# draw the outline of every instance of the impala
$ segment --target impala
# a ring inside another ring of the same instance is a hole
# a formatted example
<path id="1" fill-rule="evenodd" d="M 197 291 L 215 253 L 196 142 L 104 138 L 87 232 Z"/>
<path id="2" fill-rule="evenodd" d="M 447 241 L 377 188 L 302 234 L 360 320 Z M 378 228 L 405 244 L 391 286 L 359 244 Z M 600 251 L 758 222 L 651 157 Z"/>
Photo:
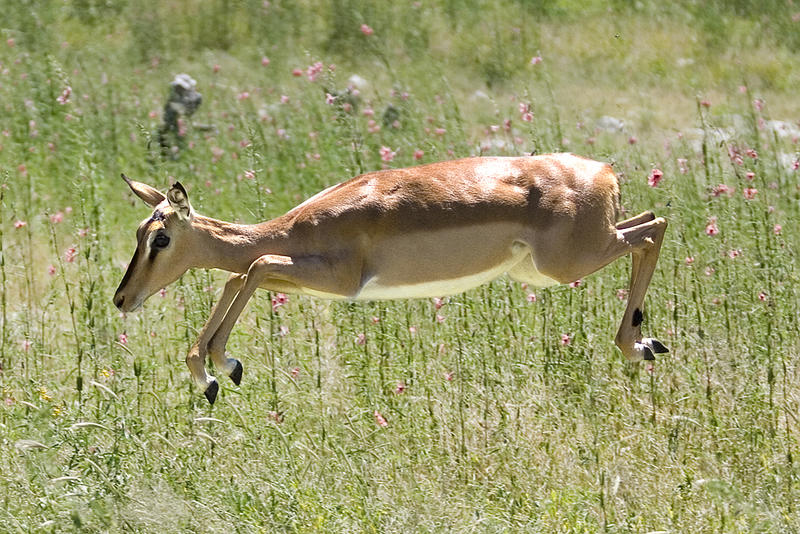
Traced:
<path id="1" fill-rule="evenodd" d="M 217 268 L 232 272 L 217 303 L 186 358 L 190 374 L 212 404 L 220 386 L 205 368 L 206 355 L 238 385 L 242 376 L 242 363 L 225 355 L 226 341 L 245 306 L 257 288 L 326 298 L 367 300 L 430 297 L 457 294 L 507 274 L 514 280 L 539 287 L 578 280 L 630 252 L 632 267 L 627 306 L 614 342 L 629 361 L 654 360 L 654 354 L 668 351 L 658 340 L 642 337 L 643 301 L 657 262 L 667 223 L 649 211 L 619 223 L 619 185 L 610 165 L 569 154 L 520 157 L 477 157 L 364 174 L 322 191 L 276 219 L 252 225 L 234 224 L 202 216 L 192 209 L 185 188 L 176 182 L 165 195 L 148 185 L 123 177 L 133 192 L 155 210 L 138 226 L 137 247 L 114 297 L 114 304 L 125 313 L 137 309 L 151 295 L 177 279 L 190 268 Z"/>

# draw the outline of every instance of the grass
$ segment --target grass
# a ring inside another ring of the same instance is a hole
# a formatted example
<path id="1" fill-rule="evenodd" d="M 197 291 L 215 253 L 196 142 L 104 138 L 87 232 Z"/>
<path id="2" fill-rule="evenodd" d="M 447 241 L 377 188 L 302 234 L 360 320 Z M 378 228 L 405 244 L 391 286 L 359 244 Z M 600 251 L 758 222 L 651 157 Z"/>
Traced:
<path id="1" fill-rule="evenodd" d="M 641 3 L 634 7 L 605 3 L 437 1 L 386 6 L 366 0 L 332 2 L 82 2 L 23 4 L 9 8 L 0 29 L 0 338 L 1 530 L 11 532 L 102 532 L 283 531 L 782 532 L 798 530 L 798 302 L 795 228 L 798 222 L 797 138 L 770 129 L 768 120 L 779 119 L 797 127 L 796 88 L 798 51 L 789 4 Z M 227 348 L 246 365 L 241 388 L 222 378 L 220 396 L 212 408 L 191 384 L 183 359 L 218 295 L 226 274 L 193 270 L 138 312 L 123 318 L 110 301 L 134 246 L 134 226 L 149 213 L 118 177 L 120 172 L 164 189 L 177 178 L 186 186 L 197 211 L 216 218 L 253 222 L 278 215 L 320 189 L 366 170 L 415 164 L 418 149 L 423 163 L 474 154 L 515 154 L 567 150 L 612 162 L 623 181 L 623 202 L 632 213 L 651 208 L 671 222 L 656 275 L 648 293 L 645 331 L 672 348 L 651 370 L 626 364 L 612 344 L 628 281 L 629 261 L 619 261 L 573 287 L 536 290 L 503 280 L 442 302 L 333 303 L 294 296 L 275 309 L 267 292 L 253 298 Z M 162 158 L 154 141 L 169 80 L 179 71 L 195 77 L 205 100 L 194 120 L 216 126 L 216 132 L 190 127 L 179 158 Z M 324 93 L 343 90 L 354 73 L 368 80 L 356 113 L 326 104 Z M 597 128 L 603 115 L 625 119 L 623 132 Z M 309 81 L 305 69 L 320 60 L 325 67 L 316 82 Z M 381 121 L 388 106 L 397 111 L 398 128 Z M 665 173 L 657 188 L 647 185 L 653 167 Z M 381 161 L 381 146 L 397 152 L 392 162 Z M 533 121 L 523 121 L 520 103 L 532 110 Z M 67 86 L 72 89 L 65 105 L 56 101 Z M 362 23 L 375 29 L 369 38 L 358 31 Z"/>

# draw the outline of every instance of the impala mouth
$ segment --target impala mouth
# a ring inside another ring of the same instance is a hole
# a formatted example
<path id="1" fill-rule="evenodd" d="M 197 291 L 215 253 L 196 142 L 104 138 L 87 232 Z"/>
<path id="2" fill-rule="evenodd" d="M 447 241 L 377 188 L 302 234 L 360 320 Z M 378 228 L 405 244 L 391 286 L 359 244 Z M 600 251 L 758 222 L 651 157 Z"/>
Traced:
<path id="1" fill-rule="evenodd" d="M 141 299 L 136 300 L 134 299 L 126 299 L 124 295 L 118 295 L 114 297 L 114 303 L 117 308 L 124 313 L 129 313 L 137 310 L 141 307 L 142 303 Z"/>

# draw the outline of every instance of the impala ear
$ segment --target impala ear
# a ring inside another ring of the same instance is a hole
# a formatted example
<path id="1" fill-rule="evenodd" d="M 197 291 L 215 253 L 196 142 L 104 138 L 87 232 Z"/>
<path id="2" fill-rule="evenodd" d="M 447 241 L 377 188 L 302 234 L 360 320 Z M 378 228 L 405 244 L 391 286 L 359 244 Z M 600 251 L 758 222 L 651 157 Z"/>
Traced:
<path id="1" fill-rule="evenodd" d="M 192 212 L 192 209 L 189 203 L 188 196 L 185 189 L 179 182 L 175 182 L 168 192 L 167 195 L 167 199 L 170 205 L 175 211 L 181 219 L 185 220 L 189 218 Z"/>
<path id="2" fill-rule="evenodd" d="M 166 198 L 163 194 L 154 188 L 146 184 L 131 180 L 123 173 L 121 176 L 136 195 L 146 203 L 152 207 L 154 207 L 161 203 Z"/>

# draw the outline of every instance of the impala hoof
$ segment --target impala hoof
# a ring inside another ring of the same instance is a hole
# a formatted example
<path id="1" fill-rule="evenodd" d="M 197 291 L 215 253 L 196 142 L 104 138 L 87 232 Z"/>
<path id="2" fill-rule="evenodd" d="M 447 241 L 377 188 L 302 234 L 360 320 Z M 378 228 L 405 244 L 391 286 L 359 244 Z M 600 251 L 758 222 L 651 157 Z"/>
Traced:
<path id="1" fill-rule="evenodd" d="M 236 360 L 235 366 L 233 370 L 229 375 L 229 376 L 236 386 L 239 386 L 241 381 L 243 372 L 243 367 L 240 361 Z"/>
<path id="2" fill-rule="evenodd" d="M 668 353 L 669 349 L 656 339 L 650 338 L 648 344 L 652 351 L 657 354 Z"/>
<path id="3" fill-rule="evenodd" d="M 219 389 L 218 382 L 215 380 L 209 384 L 204 393 L 205 396 L 210 404 L 213 405 L 216 399 Z"/>

